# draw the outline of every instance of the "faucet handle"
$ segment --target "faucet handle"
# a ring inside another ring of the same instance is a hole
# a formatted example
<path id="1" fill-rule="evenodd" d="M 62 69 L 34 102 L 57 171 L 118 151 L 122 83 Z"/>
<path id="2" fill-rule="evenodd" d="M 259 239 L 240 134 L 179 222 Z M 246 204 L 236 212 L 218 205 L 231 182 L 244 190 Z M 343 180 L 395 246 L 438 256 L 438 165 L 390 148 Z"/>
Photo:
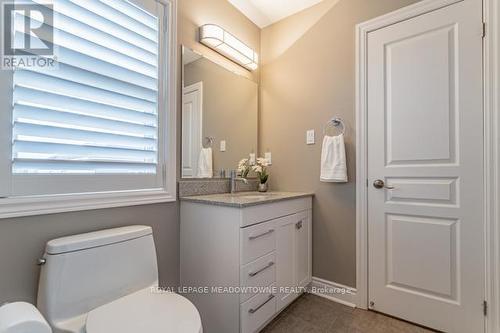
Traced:
<path id="1" fill-rule="evenodd" d="M 226 170 L 224 168 L 220 168 L 222 169 L 219 171 L 219 177 L 222 178 L 226 178 Z"/>

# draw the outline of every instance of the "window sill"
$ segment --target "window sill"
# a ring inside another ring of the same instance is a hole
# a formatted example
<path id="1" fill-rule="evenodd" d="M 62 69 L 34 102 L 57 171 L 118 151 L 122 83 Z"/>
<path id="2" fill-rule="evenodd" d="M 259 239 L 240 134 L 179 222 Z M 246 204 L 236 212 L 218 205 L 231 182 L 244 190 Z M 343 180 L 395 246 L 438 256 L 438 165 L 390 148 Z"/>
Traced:
<path id="1" fill-rule="evenodd" d="M 155 189 L 151 190 L 124 191 L 116 192 L 87 193 L 79 194 L 51 195 L 25 197 L 7 198 L 0 199 L 0 219 L 7 218 L 40 215 L 89 210 L 131 206 L 171 202 L 177 201 L 175 195 L 163 189 Z"/>

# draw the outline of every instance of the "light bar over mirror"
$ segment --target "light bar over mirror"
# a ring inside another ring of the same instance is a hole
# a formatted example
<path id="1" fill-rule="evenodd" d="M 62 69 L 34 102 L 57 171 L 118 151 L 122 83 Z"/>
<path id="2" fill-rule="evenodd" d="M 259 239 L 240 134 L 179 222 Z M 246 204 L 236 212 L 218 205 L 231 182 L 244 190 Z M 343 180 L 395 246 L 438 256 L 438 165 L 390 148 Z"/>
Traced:
<path id="1" fill-rule="evenodd" d="M 205 45 L 211 48 L 247 69 L 252 71 L 258 69 L 258 57 L 257 53 L 234 36 L 220 27 L 214 24 L 207 24 L 200 27 L 200 42 Z"/>

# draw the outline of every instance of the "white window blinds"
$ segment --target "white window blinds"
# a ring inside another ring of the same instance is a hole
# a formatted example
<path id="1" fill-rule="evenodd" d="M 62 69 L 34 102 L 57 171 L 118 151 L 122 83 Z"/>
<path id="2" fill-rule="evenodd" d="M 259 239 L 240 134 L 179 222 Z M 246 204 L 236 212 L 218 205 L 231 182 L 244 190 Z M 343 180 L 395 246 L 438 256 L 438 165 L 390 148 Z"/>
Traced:
<path id="1" fill-rule="evenodd" d="M 43 26 L 48 37 L 50 29 L 54 29 L 54 45 L 56 50 L 58 69 L 29 68 L 16 70 L 13 75 L 12 152 L 12 171 L 14 175 L 45 174 L 77 175 L 100 174 L 158 174 L 159 148 L 159 35 L 159 18 L 125 0 L 56 0 L 53 4 L 54 16 L 53 27 L 48 25 Z M 15 39 L 24 38 L 22 31 L 15 30 Z"/>

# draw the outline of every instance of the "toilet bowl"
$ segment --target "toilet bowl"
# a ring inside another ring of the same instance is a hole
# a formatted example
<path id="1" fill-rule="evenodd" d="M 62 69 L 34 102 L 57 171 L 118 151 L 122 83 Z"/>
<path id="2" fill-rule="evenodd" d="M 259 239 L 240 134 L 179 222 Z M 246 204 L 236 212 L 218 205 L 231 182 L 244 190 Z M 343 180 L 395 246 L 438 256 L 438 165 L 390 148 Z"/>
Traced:
<path id="1" fill-rule="evenodd" d="M 195 306 L 183 296 L 169 292 L 158 292 L 158 273 L 155 247 L 151 228 L 147 226 L 130 226 L 71 236 L 52 240 L 47 243 L 40 276 L 37 307 L 51 326 L 53 333 L 202 333 L 201 318 Z"/>

